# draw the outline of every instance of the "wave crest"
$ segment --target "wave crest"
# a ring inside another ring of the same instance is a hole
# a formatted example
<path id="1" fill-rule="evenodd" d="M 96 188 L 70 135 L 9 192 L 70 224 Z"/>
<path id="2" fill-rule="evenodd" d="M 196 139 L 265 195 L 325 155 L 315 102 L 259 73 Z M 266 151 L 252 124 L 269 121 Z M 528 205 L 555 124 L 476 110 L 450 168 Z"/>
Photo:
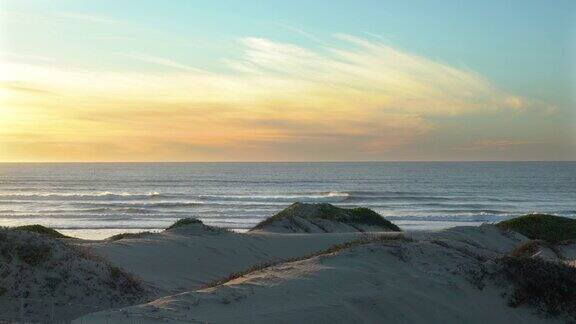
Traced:
<path id="1" fill-rule="evenodd" d="M 164 196 L 157 192 L 139 193 L 122 192 L 118 193 L 107 191 L 101 192 L 73 193 L 18 193 L 0 194 L 0 200 L 29 199 L 59 200 L 83 199 L 84 200 L 95 199 L 93 200 L 104 199 L 144 199 L 151 198 L 160 197 Z"/>

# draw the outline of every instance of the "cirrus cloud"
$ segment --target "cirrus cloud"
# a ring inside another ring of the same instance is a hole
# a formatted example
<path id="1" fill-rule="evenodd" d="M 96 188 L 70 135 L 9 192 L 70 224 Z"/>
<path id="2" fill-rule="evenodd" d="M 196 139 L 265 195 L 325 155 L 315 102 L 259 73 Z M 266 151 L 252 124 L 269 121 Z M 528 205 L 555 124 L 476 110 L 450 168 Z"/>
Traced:
<path id="1" fill-rule="evenodd" d="M 325 45 L 315 50 L 262 38 L 252 37 L 240 39 L 242 54 L 239 58 L 222 60 L 230 69 L 226 72 L 203 71 L 188 63 L 141 53 L 123 57 L 167 68 L 166 71 L 111 71 L 76 69 L 59 65 L 2 63 L 2 81 L 8 85 L 17 83 L 21 89 L 38 89 L 43 91 L 33 92 L 15 91 L 13 86 L 3 87 L 4 103 L 10 113 L 0 121 L 0 143 L 6 152 L 26 142 L 16 140 L 14 134 L 36 132 L 48 143 L 67 143 L 68 147 L 98 160 L 118 160 L 119 145 L 132 152 L 137 148 L 137 160 L 251 159 L 256 160 L 295 159 L 348 159 L 355 156 L 364 159 L 379 159 L 389 150 L 409 143 L 440 126 L 432 122 L 433 117 L 524 108 L 529 104 L 529 100 L 507 92 L 474 72 L 431 60 L 378 41 L 372 41 L 348 35 L 336 35 L 336 45 Z M 33 148 L 25 154 L 20 147 L 16 159 L 35 154 Z M 97 152 L 86 153 L 89 146 L 98 148 Z M 115 149 L 106 152 L 106 143 Z M 118 144 L 118 135 L 125 139 Z M 158 147 L 164 147 L 160 157 Z M 1 142 L 10 137 L 10 142 Z"/>

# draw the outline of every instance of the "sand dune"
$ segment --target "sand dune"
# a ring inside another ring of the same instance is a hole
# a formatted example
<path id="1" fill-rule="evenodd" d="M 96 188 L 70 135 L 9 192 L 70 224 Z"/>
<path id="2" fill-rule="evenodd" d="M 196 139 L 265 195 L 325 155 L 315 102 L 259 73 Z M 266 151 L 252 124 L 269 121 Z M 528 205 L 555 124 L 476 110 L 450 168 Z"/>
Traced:
<path id="1" fill-rule="evenodd" d="M 484 281 L 481 286 L 474 274 L 477 269 L 488 266 L 497 258 L 509 252 L 529 240 L 518 234 L 501 231 L 493 226 L 487 225 L 478 227 L 459 227 L 437 232 L 421 232 L 408 235 L 409 239 L 385 240 L 351 247 L 257 270 L 211 288 L 200 289 L 161 298 L 149 303 L 116 310 L 91 314 L 79 319 L 75 323 L 100 323 L 106 320 L 116 323 L 202 322 L 219 323 L 281 323 L 343 322 L 463 323 L 508 323 L 513 322 L 534 323 L 559 322 L 536 315 L 535 309 L 524 307 L 512 308 L 508 306 L 501 287 Z M 242 234 L 214 238 L 220 245 L 210 245 L 215 249 L 207 253 L 216 264 L 201 270 L 192 266 L 192 260 L 188 270 L 191 286 L 204 280 L 192 279 L 196 273 L 207 280 L 205 272 L 215 270 L 221 265 L 218 260 L 236 255 L 240 261 L 244 256 L 255 258 L 262 253 L 263 246 L 272 251 L 270 246 L 300 242 L 304 245 L 327 240 L 342 241 L 343 235 L 319 234 L 260 236 Z M 191 238 L 195 243 L 180 245 L 181 249 L 206 250 L 207 246 L 199 243 L 207 238 Z M 166 234 L 160 238 L 169 241 L 174 250 L 178 241 L 174 234 Z M 141 242 L 133 242 L 122 248 L 145 249 Z M 149 258 L 153 262 L 157 254 L 152 251 Z M 284 250 L 291 250 L 291 245 L 284 245 Z M 223 262 L 234 263 L 234 257 Z"/>
<path id="2" fill-rule="evenodd" d="M 552 241 L 556 236 L 533 224 L 554 219 L 545 215 L 524 217 L 514 221 L 516 232 L 498 225 L 457 227 L 439 231 L 404 232 L 298 233 L 269 232 L 264 229 L 241 234 L 205 225 L 194 219 L 183 219 L 161 233 L 126 234 L 99 241 L 86 241 L 68 238 L 50 229 L 34 226 L 24 229 L 0 229 L 1 285 L 0 319 L 48 321 L 76 319 L 74 323 L 181 323 L 198 322 L 221 323 L 307 323 L 390 322 L 413 323 L 508 323 L 513 322 L 536 323 L 576 321 L 576 268 L 576 244 L 572 240 Z"/>
<path id="3" fill-rule="evenodd" d="M 249 231 L 254 232 L 283 233 L 335 233 L 401 231 L 399 227 L 387 220 L 377 213 L 367 208 L 341 208 L 327 203 L 315 204 L 296 202 L 273 216 L 266 219 L 258 224 Z"/>
<path id="4" fill-rule="evenodd" d="M 160 233 L 146 235 L 140 238 L 120 240 L 113 242 L 106 241 L 98 242 L 84 242 L 80 244 L 91 251 L 161 290 L 166 294 L 196 289 L 210 282 L 227 276 L 231 273 L 245 270 L 255 265 L 305 255 L 328 248 L 332 245 L 357 238 L 359 233 L 340 233 L 320 235 L 263 233 L 255 234 L 241 234 L 225 231 L 211 231 L 199 224 L 164 231 Z"/>
<path id="5" fill-rule="evenodd" d="M 119 307 L 151 300 L 158 294 L 157 290 L 142 283 L 120 269 L 82 249 L 77 248 L 60 239 L 34 233 L 0 228 L 0 321 L 46 322 L 67 321 L 84 314 L 113 307 Z"/>

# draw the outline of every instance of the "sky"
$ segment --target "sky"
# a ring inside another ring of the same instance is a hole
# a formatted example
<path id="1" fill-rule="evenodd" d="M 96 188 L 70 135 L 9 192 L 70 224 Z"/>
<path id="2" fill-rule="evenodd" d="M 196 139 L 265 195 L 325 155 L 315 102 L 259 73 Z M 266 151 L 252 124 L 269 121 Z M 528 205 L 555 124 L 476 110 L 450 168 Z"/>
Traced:
<path id="1" fill-rule="evenodd" d="M 205 161 L 443 161 L 576 160 L 576 1 L 487 0 L 483 1 L 300 1 L 270 1 L 37 0 L 0 0 L 0 162 Z"/>

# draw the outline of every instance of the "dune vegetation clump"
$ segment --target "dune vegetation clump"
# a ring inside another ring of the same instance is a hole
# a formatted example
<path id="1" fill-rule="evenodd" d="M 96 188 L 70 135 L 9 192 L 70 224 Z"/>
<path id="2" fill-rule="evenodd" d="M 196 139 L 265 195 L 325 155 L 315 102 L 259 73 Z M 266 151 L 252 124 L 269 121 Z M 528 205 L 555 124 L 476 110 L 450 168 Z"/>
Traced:
<path id="1" fill-rule="evenodd" d="M 351 222 L 356 223 L 362 223 L 370 225 L 373 225 L 385 227 L 392 231 L 396 231 L 398 232 L 402 230 L 399 227 L 388 220 L 384 218 L 379 214 L 369 208 L 359 207 L 357 208 L 349 209 L 349 213 L 351 214 Z"/>
<path id="2" fill-rule="evenodd" d="M 533 257 L 538 255 L 542 248 L 550 250 L 557 258 L 562 259 L 563 257 L 561 252 L 557 245 L 557 244 L 541 240 L 531 240 L 518 246 L 508 253 L 509 256 L 516 257 Z"/>
<path id="3" fill-rule="evenodd" d="M 27 241 L 15 247 L 14 251 L 16 256 L 26 264 L 31 266 L 35 266 L 49 259 L 51 251 L 51 246 L 44 244 L 41 242 Z"/>
<path id="4" fill-rule="evenodd" d="M 557 262 L 547 261 L 540 258 L 518 257 L 506 256 L 497 260 L 497 267 L 496 278 L 505 279 L 500 281 L 512 287 L 512 292 L 508 298 L 508 302 L 511 307 L 517 307 L 523 305 L 534 307 L 538 309 L 547 315 L 554 316 L 564 316 L 568 317 L 568 322 L 572 322 L 576 321 L 576 268 L 561 262 Z"/>
<path id="5" fill-rule="evenodd" d="M 347 223 L 373 225 L 388 228 L 393 231 L 401 231 L 400 228 L 391 222 L 385 219 L 381 215 L 370 209 L 361 207 L 348 209 L 336 207 L 335 205 L 327 204 L 320 204 L 318 210 L 318 214 L 316 217 L 323 219 Z"/>
<path id="6" fill-rule="evenodd" d="M 533 240 L 543 240 L 549 242 L 555 243 L 567 240 L 576 239 L 576 220 L 568 218 L 545 214 L 530 214 L 497 223 L 497 226 L 502 229 L 515 231 Z"/>
<path id="7" fill-rule="evenodd" d="M 536 240 L 531 240 L 527 242 L 518 246 L 511 251 L 509 253 L 510 256 L 515 257 L 531 257 L 536 254 L 539 250 L 542 243 L 542 241 Z"/>
<path id="8" fill-rule="evenodd" d="M 203 224 L 202 221 L 199 220 L 195 218 L 184 218 L 178 220 L 167 228 L 165 229 L 168 230 L 173 229 L 188 225 L 195 224 Z"/>
<path id="9" fill-rule="evenodd" d="M 180 219 L 164 230 L 167 231 L 171 231 L 175 230 L 189 235 L 220 234 L 229 234 L 233 232 L 228 229 L 214 226 L 206 225 L 200 220 L 195 218 L 184 218 Z"/>
<path id="10" fill-rule="evenodd" d="M 338 224 L 346 224 L 359 231 L 364 231 L 363 228 L 370 227 L 378 228 L 388 231 L 402 231 L 399 227 L 386 219 L 376 212 L 367 208 L 341 208 L 328 203 L 314 204 L 296 202 L 283 210 L 257 224 L 252 230 L 265 229 L 271 227 L 276 223 L 284 221 L 290 223 L 292 226 L 303 229 L 306 233 L 310 231 L 308 221 L 313 227 L 317 227 L 328 232 L 332 231 L 324 226 L 329 226 L 327 223 Z M 304 220 L 307 225 L 299 224 L 300 220 Z"/>
<path id="11" fill-rule="evenodd" d="M 12 228 L 13 230 L 20 231 L 32 232 L 40 234 L 49 236 L 55 238 L 71 238 L 51 228 L 46 227 L 38 224 L 33 224 L 35 225 L 27 225 L 15 227 Z"/>
<path id="12" fill-rule="evenodd" d="M 148 231 L 144 231 L 146 232 L 131 233 L 125 232 L 127 233 L 122 233 L 114 235 L 108 238 L 109 241 L 116 241 L 126 239 L 130 239 L 139 238 L 152 234 L 152 232 Z"/>
<path id="13" fill-rule="evenodd" d="M 7 264 L 15 260 L 19 260 L 24 265 L 33 267 L 41 263 L 50 258 L 53 247 L 42 240 L 36 240 L 32 239 L 24 240 L 20 240 L 17 244 L 13 244 L 11 232 L 7 231 L 5 232 L 0 232 L 0 259 L 4 264 L 0 265 L 0 269 L 2 269 L 3 265 Z M 1 276 L 0 279 L 4 279 Z"/>

